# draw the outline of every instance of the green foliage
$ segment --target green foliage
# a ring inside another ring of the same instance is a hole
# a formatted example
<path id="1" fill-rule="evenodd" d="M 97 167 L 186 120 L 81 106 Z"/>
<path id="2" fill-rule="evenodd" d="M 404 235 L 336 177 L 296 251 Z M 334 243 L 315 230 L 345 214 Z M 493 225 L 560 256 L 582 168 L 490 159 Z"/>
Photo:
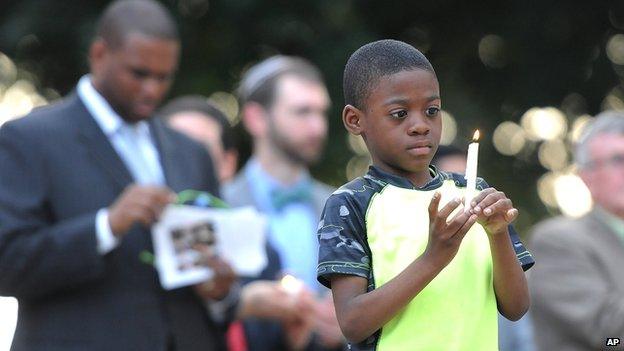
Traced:
<path id="1" fill-rule="evenodd" d="M 352 0 L 287 1 L 223 0 L 163 0 L 179 21 L 183 42 L 183 53 L 180 69 L 171 96 L 193 93 L 208 95 L 215 91 L 233 91 L 242 70 L 258 60 L 276 53 L 301 55 L 316 63 L 324 72 L 333 102 L 330 117 L 330 137 L 325 158 L 313 172 L 322 179 L 335 185 L 345 182 L 345 166 L 351 155 L 339 116 L 343 102 L 341 89 L 342 69 L 350 53 L 364 43 L 381 38 L 395 38 L 409 42 L 424 51 L 436 69 L 441 85 L 444 109 L 452 113 L 458 121 L 458 145 L 465 146 L 473 130 L 479 127 L 485 134 L 479 172 L 492 184 L 506 191 L 522 209 L 528 209 L 532 222 L 547 214 L 536 193 L 536 179 L 545 171 L 536 160 L 535 153 L 525 153 L 516 158 L 498 155 L 489 140 L 495 127 L 503 120 L 518 121 L 523 112 L 534 106 L 560 106 L 569 93 L 580 93 L 585 102 L 567 113 L 570 119 L 581 113 L 596 114 L 606 94 L 620 82 L 621 68 L 613 66 L 605 54 L 605 45 L 610 36 L 624 29 L 624 9 L 616 2 L 534 0 L 524 1 L 457 1 L 445 0 L 424 2 Z M 108 1 L 22 0 L 0 4 L 0 50 L 36 76 L 40 87 L 51 87 L 64 94 L 71 90 L 79 76 L 87 72 L 86 55 L 96 18 Z M 488 34 L 498 35 L 503 40 L 486 63 L 479 55 L 479 42 Z"/>

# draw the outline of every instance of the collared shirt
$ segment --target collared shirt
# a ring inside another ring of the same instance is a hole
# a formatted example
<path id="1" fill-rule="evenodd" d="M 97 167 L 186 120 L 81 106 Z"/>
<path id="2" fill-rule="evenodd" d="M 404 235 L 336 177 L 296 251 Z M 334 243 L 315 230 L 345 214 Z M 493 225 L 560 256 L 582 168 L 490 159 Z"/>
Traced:
<path id="1" fill-rule="evenodd" d="M 609 228 L 611 228 L 614 233 L 624 242 L 624 220 L 612 214 L 601 207 L 595 205 L 596 212 L 598 216 L 602 218 Z"/>
<path id="2" fill-rule="evenodd" d="M 78 95 L 90 113 L 131 173 L 136 182 L 142 184 L 165 184 L 164 175 L 157 150 L 151 137 L 148 124 L 143 120 L 133 125 L 126 122 L 117 114 L 101 94 L 93 86 L 89 75 L 81 77 L 77 87 Z M 112 233 L 108 220 L 108 210 L 104 208 L 99 210 L 96 216 L 96 233 L 98 240 L 98 253 L 106 254 L 115 248 L 119 243 Z"/>
<path id="3" fill-rule="evenodd" d="M 312 188 L 312 179 L 306 171 L 295 183 L 286 186 L 264 171 L 257 159 L 252 158 L 245 169 L 246 176 L 250 181 L 252 194 L 258 205 L 260 211 L 266 214 L 269 219 L 269 231 L 268 235 L 269 241 L 280 255 L 283 267 L 286 273 L 291 274 L 304 281 L 308 287 L 316 291 L 321 288 L 316 279 L 316 272 L 318 245 L 316 238 L 316 231 L 318 219 L 311 200 L 300 199 L 289 203 L 277 210 L 272 197 L 275 191 L 305 187 Z"/>

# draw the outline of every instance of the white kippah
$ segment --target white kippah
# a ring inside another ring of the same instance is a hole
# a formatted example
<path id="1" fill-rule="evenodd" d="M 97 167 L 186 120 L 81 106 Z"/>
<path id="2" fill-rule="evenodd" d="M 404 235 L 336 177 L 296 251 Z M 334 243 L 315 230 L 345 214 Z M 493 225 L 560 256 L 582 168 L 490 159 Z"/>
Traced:
<path id="1" fill-rule="evenodd" d="M 296 67 L 300 62 L 297 58 L 281 55 L 276 55 L 265 60 L 249 69 L 244 75 L 238 90 L 238 94 L 242 101 L 247 101 L 250 96 L 267 81 L 275 77 Z"/>

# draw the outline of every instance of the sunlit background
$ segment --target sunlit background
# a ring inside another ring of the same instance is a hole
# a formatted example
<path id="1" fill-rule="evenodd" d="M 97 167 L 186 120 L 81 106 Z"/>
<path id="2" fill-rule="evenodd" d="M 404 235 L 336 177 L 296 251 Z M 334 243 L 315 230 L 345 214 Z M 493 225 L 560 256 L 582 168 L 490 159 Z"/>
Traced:
<path id="1" fill-rule="evenodd" d="M 349 54 L 364 43 L 383 38 L 395 38 L 411 43 L 431 58 L 440 82 L 443 104 L 443 129 L 441 145 L 454 145 L 465 150 L 475 129 L 481 130 L 478 174 L 509 195 L 520 210 L 517 226 L 525 240 L 535 222 L 552 215 L 580 216 L 591 208 L 591 199 L 573 164 L 573 148 L 581 130 L 598 113 L 607 109 L 624 109 L 624 2 L 557 2 L 553 0 L 461 2 L 447 1 L 408 3 L 401 1 L 255 1 L 163 0 L 179 21 L 183 42 L 181 67 L 170 96 L 194 93 L 204 95 L 223 109 L 238 133 L 243 158 L 249 154 L 249 140 L 239 124 L 239 106 L 234 93 L 241 71 L 262 58 L 278 53 L 301 55 L 316 63 L 324 73 L 333 103 L 330 113 L 330 134 L 324 159 L 312 171 L 319 179 L 336 186 L 363 174 L 371 161 L 362 139 L 346 133 L 339 118 L 343 103 L 341 88 L 342 70 Z M 86 54 L 96 18 L 108 1 L 102 0 L 88 2 L 43 0 L 2 2 L 0 6 L 0 125 L 71 92 L 78 78 L 87 71 Z M 0 301 L 0 350 L 7 349 L 15 321 L 16 302 L 3 297 Z"/>

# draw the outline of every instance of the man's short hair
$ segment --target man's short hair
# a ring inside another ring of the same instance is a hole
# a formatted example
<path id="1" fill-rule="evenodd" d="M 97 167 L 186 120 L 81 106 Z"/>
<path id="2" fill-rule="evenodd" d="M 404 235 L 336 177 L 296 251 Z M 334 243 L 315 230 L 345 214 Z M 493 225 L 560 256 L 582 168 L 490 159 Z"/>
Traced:
<path id="1" fill-rule="evenodd" d="M 308 61 L 299 57 L 278 55 L 269 58 L 255 65 L 245 72 L 243 76 L 238 90 L 238 94 L 241 105 L 251 102 L 256 102 L 266 109 L 270 108 L 275 99 L 277 83 L 280 78 L 286 75 L 291 75 L 324 85 L 322 75 L 318 68 Z"/>
<path id="2" fill-rule="evenodd" d="M 591 167 L 593 163 L 589 150 L 589 143 L 597 137 L 604 134 L 609 134 L 624 135 L 624 113 L 616 111 L 605 111 L 595 117 L 584 130 L 576 145 L 575 152 L 575 162 L 579 168 L 584 169 Z"/>
<path id="3" fill-rule="evenodd" d="M 356 50 L 350 57 L 347 62 L 344 70 L 343 81 L 343 90 L 345 103 L 360 109 L 365 109 L 365 101 L 380 78 L 394 74 L 402 71 L 420 69 L 426 70 L 432 72 L 435 76 L 435 72 L 431 64 L 425 56 L 418 50 L 409 44 L 395 40 L 386 39 L 373 42 L 365 45 Z"/>
<path id="4" fill-rule="evenodd" d="M 179 41 L 179 34 L 174 20 L 167 9 L 161 4 L 152 0 L 117 0 L 110 4 L 105 10 L 98 23 L 96 31 L 96 37 L 103 39 L 111 48 L 118 48 L 122 46 L 127 36 L 133 33 L 140 34 L 152 38 Z"/>
<path id="5" fill-rule="evenodd" d="M 158 115 L 167 121 L 175 114 L 186 112 L 195 112 L 199 113 L 207 118 L 217 122 L 221 128 L 221 140 L 224 150 L 231 150 L 236 148 L 236 144 L 231 125 L 225 114 L 218 108 L 210 102 L 207 98 L 200 95 L 191 95 L 176 98 L 171 100 L 159 110 Z"/>

